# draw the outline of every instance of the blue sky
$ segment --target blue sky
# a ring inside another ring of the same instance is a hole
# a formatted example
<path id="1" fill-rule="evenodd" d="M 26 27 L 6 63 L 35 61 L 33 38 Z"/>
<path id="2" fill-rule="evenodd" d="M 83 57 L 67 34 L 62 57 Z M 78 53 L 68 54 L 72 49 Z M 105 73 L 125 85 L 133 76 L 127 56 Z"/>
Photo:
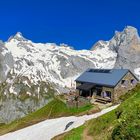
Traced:
<path id="1" fill-rule="evenodd" d="M 130 25 L 136 27 L 140 30 L 140 0 L 0 0 L 0 39 L 5 41 L 12 35 L 19 31 L 27 38 L 31 39 L 35 42 L 50 42 L 59 44 L 60 43 L 64 43 L 68 44 L 72 46 L 76 49 L 90 49 L 93 44 L 99 40 L 109 40 L 114 34 L 115 30 L 121 31 L 125 26 Z"/>

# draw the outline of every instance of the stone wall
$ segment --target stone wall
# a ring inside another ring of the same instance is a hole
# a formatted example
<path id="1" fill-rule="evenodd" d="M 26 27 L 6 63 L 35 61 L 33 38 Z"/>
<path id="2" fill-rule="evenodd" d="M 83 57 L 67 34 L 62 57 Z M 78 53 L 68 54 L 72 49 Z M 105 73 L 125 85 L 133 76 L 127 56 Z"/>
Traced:
<path id="1" fill-rule="evenodd" d="M 80 82 L 76 82 L 76 87 L 80 86 L 82 84 Z"/>
<path id="2" fill-rule="evenodd" d="M 115 103 L 117 101 L 119 97 L 123 95 L 128 91 L 135 87 L 138 81 L 137 80 L 129 71 L 124 77 L 117 85 L 114 89 L 113 100 Z M 134 84 L 131 83 L 131 80 L 134 79 L 136 80 L 136 83 Z M 122 85 L 122 80 L 125 80 L 125 83 L 123 84 Z"/>
<path id="3" fill-rule="evenodd" d="M 74 98 L 74 97 L 66 101 L 67 107 L 71 108 L 75 107 L 79 108 L 80 107 L 86 106 L 86 105 L 90 104 L 90 99 L 85 98 L 81 96 L 79 96 L 76 101 Z"/>
<path id="4" fill-rule="evenodd" d="M 135 78 L 131 72 L 128 72 L 121 81 L 117 84 L 115 88 L 107 87 L 102 87 L 102 92 L 106 91 L 110 91 L 111 93 L 111 97 L 113 102 L 114 102 L 118 101 L 119 97 L 123 95 L 127 92 L 135 87 L 138 82 L 136 78 Z M 131 81 L 133 78 L 136 82 L 132 84 Z M 77 82 L 76 86 L 77 85 L 78 86 L 82 84 Z M 125 81 L 122 85 L 122 80 L 126 80 Z M 94 97 L 95 96 L 97 96 L 93 94 L 93 99 Z"/>

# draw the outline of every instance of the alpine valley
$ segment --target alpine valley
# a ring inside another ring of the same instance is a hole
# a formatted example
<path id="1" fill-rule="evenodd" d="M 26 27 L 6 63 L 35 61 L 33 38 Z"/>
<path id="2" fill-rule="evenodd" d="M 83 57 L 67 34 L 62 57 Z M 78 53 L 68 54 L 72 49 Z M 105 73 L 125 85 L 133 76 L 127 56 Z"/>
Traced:
<path id="1" fill-rule="evenodd" d="M 14 120 L 22 117 L 44 106 L 51 99 L 54 94 L 66 93 L 75 88 L 75 83 L 74 81 L 76 77 L 88 68 L 127 68 L 131 70 L 140 79 L 140 38 L 137 29 L 128 25 L 122 32 L 116 31 L 114 36 L 108 41 L 104 41 L 100 40 L 89 50 L 75 50 L 70 46 L 63 44 L 58 45 L 51 43 L 41 44 L 43 43 L 35 43 L 27 39 L 19 32 L 15 35 L 10 37 L 7 42 L 0 42 L 0 123 L 8 123 Z"/>

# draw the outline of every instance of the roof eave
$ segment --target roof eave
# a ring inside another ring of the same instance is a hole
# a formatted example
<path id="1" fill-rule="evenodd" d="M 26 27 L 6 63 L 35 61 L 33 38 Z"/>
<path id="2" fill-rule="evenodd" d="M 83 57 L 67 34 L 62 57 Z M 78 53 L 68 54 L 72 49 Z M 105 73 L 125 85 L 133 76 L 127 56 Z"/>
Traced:
<path id="1" fill-rule="evenodd" d="M 104 84 L 94 83 L 86 81 L 74 80 L 77 82 L 84 83 L 82 82 L 86 83 L 90 83 L 101 86 L 112 87 L 112 88 L 116 86 L 114 85 L 110 85 Z"/>

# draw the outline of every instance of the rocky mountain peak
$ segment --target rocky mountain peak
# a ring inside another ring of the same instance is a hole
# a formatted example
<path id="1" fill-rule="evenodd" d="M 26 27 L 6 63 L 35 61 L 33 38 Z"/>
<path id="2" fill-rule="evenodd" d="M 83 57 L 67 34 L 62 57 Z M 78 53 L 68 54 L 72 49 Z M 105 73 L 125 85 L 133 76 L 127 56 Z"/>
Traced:
<path id="1" fill-rule="evenodd" d="M 137 35 L 138 37 L 138 32 L 136 28 L 131 26 L 126 26 L 123 31 L 123 33 L 124 33 L 129 36 L 132 36 Z"/>
<path id="2" fill-rule="evenodd" d="M 114 37 L 111 39 L 110 43 L 110 47 L 112 47 L 116 49 L 117 53 L 117 58 L 116 62 L 115 67 L 120 68 L 125 68 L 129 69 L 134 72 L 134 68 L 135 69 L 138 67 L 140 67 L 139 61 L 140 57 L 140 39 L 137 29 L 131 26 L 127 26 L 127 28 L 126 26 L 122 32 L 120 32 L 116 33 Z"/>
<path id="3" fill-rule="evenodd" d="M 139 35 L 137 29 L 131 26 L 127 26 L 123 31 L 122 30 L 121 37 L 123 41 L 123 45 L 127 45 L 129 44 L 132 45 L 130 44 L 140 43 L 140 40 Z"/>
<path id="4" fill-rule="evenodd" d="M 107 47 L 108 47 L 109 43 L 110 42 L 106 41 L 101 40 L 99 41 L 92 46 L 91 50 L 95 50 L 100 49 Z"/>
<path id="5" fill-rule="evenodd" d="M 9 38 L 8 41 L 9 43 L 11 40 L 24 41 L 29 41 L 25 38 L 24 38 L 21 32 L 17 32 L 17 33 Z"/>
<path id="6" fill-rule="evenodd" d="M 15 36 L 15 37 L 22 38 L 23 38 L 23 36 L 21 32 L 17 32 Z"/>
<path id="7" fill-rule="evenodd" d="M 140 40 L 139 35 L 137 29 L 131 26 L 126 26 L 122 32 L 120 32 L 116 31 L 114 36 L 113 37 L 109 42 L 109 46 L 111 49 L 116 51 L 117 53 L 119 49 L 128 49 L 128 48 L 133 50 L 137 49 L 135 50 L 139 50 L 139 48 L 140 48 L 138 44 L 140 44 Z"/>

